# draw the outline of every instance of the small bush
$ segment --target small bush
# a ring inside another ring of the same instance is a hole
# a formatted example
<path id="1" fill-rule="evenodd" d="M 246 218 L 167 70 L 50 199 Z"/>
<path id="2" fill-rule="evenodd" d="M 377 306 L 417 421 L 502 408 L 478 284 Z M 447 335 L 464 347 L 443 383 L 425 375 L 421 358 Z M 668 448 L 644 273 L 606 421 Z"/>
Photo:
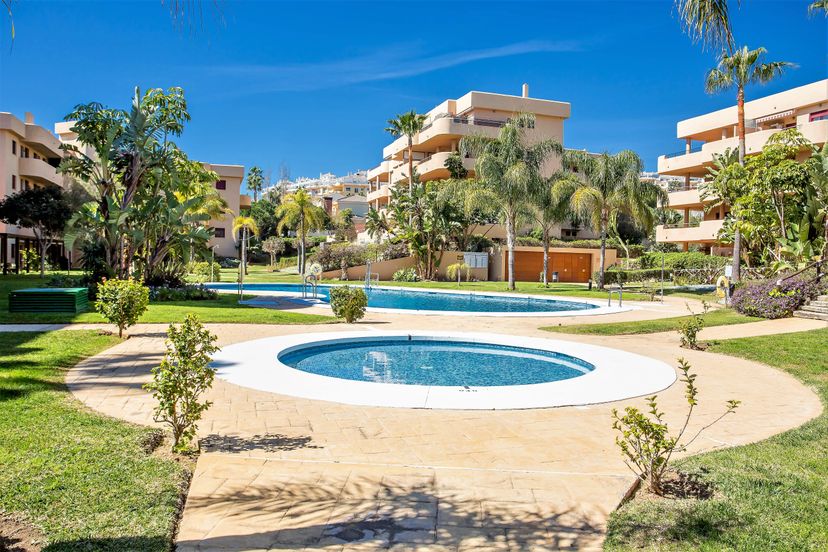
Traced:
<path id="1" fill-rule="evenodd" d="M 661 268 L 657 269 L 633 270 L 622 270 L 616 269 L 606 270 L 604 274 L 604 281 L 605 285 L 617 284 L 622 285 L 629 282 L 635 282 L 658 281 L 661 279 Z M 671 272 L 665 269 L 664 276 L 665 280 L 671 279 Z M 593 274 L 593 281 L 598 281 L 598 272 Z"/>
<path id="2" fill-rule="evenodd" d="M 220 267 L 225 268 L 238 268 L 240 264 L 240 260 L 236 258 L 230 257 L 218 257 L 216 261 Z"/>
<path id="3" fill-rule="evenodd" d="M 785 280 L 779 288 L 774 280 L 770 280 L 745 284 L 735 291 L 732 298 L 732 306 L 738 312 L 746 315 L 774 319 L 790 316 L 808 301 L 820 293 L 820 286 L 815 283 L 796 279 Z"/>
<path id="4" fill-rule="evenodd" d="M 149 302 L 149 289 L 131 278 L 126 280 L 116 279 L 105 279 L 97 286 L 97 299 L 95 305 L 97 311 L 108 321 L 118 326 L 119 330 L 119 337 L 123 337 L 123 330 L 128 327 L 134 325 L 145 311 Z"/>
<path id="5" fill-rule="evenodd" d="M 150 288 L 150 300 L 154 302 L 175 301 L 202 300 L 212 300 L 218 298 L 218 293 L 201 285 L 196 286 L 190 285 L 172 288 L 168 287 L 156 287 Z"/>
<path id="6" fill-rule="evenodd" d="M 84 276 L 62 275 L 52 275 L 43 286 L 49 288 L 74 288 L 87 287 L 87 280 Z"/>
<path id="7" fill-rule="evenodd" d="M 418 273 L 414 267 L 410 267 L 397 270 L 392 276 L 392 280 L 398 282 L 416 282 L 420 280 Z"/>
<path id="8" fill-rule="evenodd" d="M 204 328 L 195 315 L 187 315 L 184 322 L 177 328 L 173 323 L 168 327 L 167 351 L 161 364 L 152 370 L 152 381 L 144 386 L 158 402 L 154 412 L 154 421 L 169 425 L 173 434 L 173 451 L 183 451 L 196 434 L 198 421 L 212 403 L 208 401 L 199 402 L 200 397 L 211 388 L 216 372 L 210 365 L 212 354 L 219 349 L 214 344 L 217 338 Z"/>
<path id="9" fill-rule="evenodd" d="M 221 281 L 221 265 L 217 262 L 212 262 L 212 270 L 210 261 L 194 262 L 190 268 L 190 273 L 195 276 L 195 280 L 199 282 L 206 282 L 211 280 L 217 282 Z"/>
<path id="10" fill-rule="evenodd" d="M 400 258 L 408 256 L 409 252 L 406 244 L 369 244 L 365 245 L 345 243 L 343 244 L 333 244 L 319 249 L 309 257 L 310 262 L 319 262 L 325 271 L 341 269 L 343 265 L 347 268 L 363 265 L 368 261 L 375 262 Z"/>
<path id="11" fill-rule="evenodd" d="M 715 256 L 697 252 L 674 252 L 670 253 L 648 252 L 643 255 L 640 259 L 640 265 L 642 269 L 660 269 L 662 265 L 662 257 L 663 255 L 665 269 L 677 270 L 682 269 L 694 269 L 723 268 L 732 262 L 730 257 Z"/>
<path id="12" fill-rule="evenodd" d="M 689 304 L 687 307 L 691 314 L 688 318 L 680 322 L 678 331 L 680 335 L 680 343 L 681 347 L 695 350 L 699 350 L 700 348 L 697 342 L 697 335 L 704 327 L 704 317 L 709 310 L 709 305 L 706 301 L 702 301 L 703 311 L 700 313 L 695 313 L 690 309 Z"/>
<path id="13" fill-rule="evenodd" d="M 518 236 L 515 241 L 515 245 L 520 246 L 528 246 L 539 247 L 543 245 L 542 240 L 532 236 Z"/>
<path id="14" fill-rule="evenodd" d="M 338 318 L 343 318 L 347 323 L 352 323 L 364 317 L 365 312 L 367 305 L 367 296 L 362 289 L 348 286 L 330 288 L 330 302 L 334 315 Z"/>

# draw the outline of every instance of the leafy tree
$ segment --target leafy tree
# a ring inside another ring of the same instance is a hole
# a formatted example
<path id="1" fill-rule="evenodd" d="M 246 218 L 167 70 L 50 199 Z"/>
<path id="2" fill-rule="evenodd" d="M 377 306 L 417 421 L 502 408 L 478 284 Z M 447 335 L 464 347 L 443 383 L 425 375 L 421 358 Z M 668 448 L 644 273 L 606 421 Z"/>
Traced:
<path id="1" fill-rule="evenodd" d="M 821 258 L 825 259 L 828 254 L 828 144 L 826 144 L 820 149 L 815 149 L 813 154 L 806 163 L 811 176 L 811 188 L 809 192 L 809 211 L 814 222 L 823 221 L 823 233 L 824 245 Z"/>
<path id="2" fill-rule="evenodd" d="M 446 160 L 444 164 L 445 167 L 449 172 L 451 179 L 464 179 L 468 176 L 468 172 L 463 163 L 463 159 L 458 152 L 452 152 Z"/>
<path id="3" fill-rule="evenodd" d="M 276 228 L 280 231 L 285 228 L 296 230 L 299 244 L 299 271 L 303 276 L 305 272 L 307 233 L 312 230 L 324 228 L 327 216 L 324 209 L 313 204 L 312 199 L 306 190 L 300 189 L 295 192 L 284 197 L 281 204 L 277 208 L 275 214 L 280 220 Z"/>
<path id="4" fill-rule="evenodd" d="M 582 151 L 567 150 L 564 155 L 564 170 L 567 176 L 556 181 L 553 187 L 553 194 L 560 198 L 570 198 L 571 209 L 589 222 L 600 234 L 600 263 L 598 287 L 603 289 L 607 235 L 611 228 L 615 228 L 619 216 L 624 214 L 641 227 L 649 231 L 655 220 L 655 205 L 666 202 L 666 192 L 656 184 L 640 180 L 640 173 L 644 164 L 634 151 L 625 150 L 613 155 L 605 153 L 596 156 Z"/>
<path id="5" fill-rule="evenodd" d="M 285 251 L 286 245 L 284 240 L 276 236 L 270 236 L 262 242 L 262 250 L 270 255 L 270 264 L 275 266 L 275 257 Z"/>
<path id="6" fill-rule="evenodd" d="M 551 233 L 553 228 L 569 218 L 571 213 L 570 204 L 570 198 L 560 196 L 554 192 L 555 183 L 566 176 L 559 173 L 551 178 L 543 185 L 538 187 L 532 195 L 529 212 L 536 226 L 540 231 L 543 244 L 543 268 L 542 279 L 544 286 L 548 286 L 548 271 L 550 242 L 552 238 Z"/>
<path id="7" fill-rule="evenodd" d="M 250 236 L 259 236 L 259 230 L 253 218 L 248 216 L 241 215 L 236 217 L 233 222 L 233 233 L 235 237 L 240 234 L 241 246 L 240 282 L 243 283 L 244 275 L 248 273 L 247 260 L 247 252 Z"/>
<path id="8" fill-rule="evenodd" d="M 62 233 L 71 216 L 71 212 L 64 194 L 58 186 L 30 187 L 8 196 L 0 201 L 0 219 L 8 224 L 32 229 L 38 244 L 40 261 L 40 274 L 44 277 L 45 271 L 46 252 L 56 237 Z"/>
<path id="9" fill-rule="evenodd" d="M 356 231 L 354 221 L 354 214 L 352 209 L 348 208 L 338 212 L 331 222 L 332 229 L 334 232 L 335 239 L 339 241 L 353 241 L 356 237 Z"/>
<path id="10" fill-rule="evenodd" d="M 396 116 L 396 118 L 388 120 L 388 126 L 385 130 L 395 137 L 406 136 L 407 140 L 408 176 L 409 194 L 413 193 L 412 192 L 414 180 L 413 161 L 413 138 L 423 129 L 426 119 L 425 115 L 418 114 L 413 110 L 410 111 Z"/>
<path id="11" fill-rule="evenodd" d="M 495 139 L 481 134 L 474 134 L 463 138 L 460 143 L 461 152 L 476 158 L 475 173 L 496 200 L 506 226 L 508 256 L 508 289 L 515 290 L 514 267 L 514 253 L 517 217 L 527 201 L 543 183 L 540 173 L 543 165 L 553 154 L 560 154 L 564 151 L 562 145 L 554 139 L 545 139 L 530 145 L 526 135 L 526 129 L 534 127 L 535 115 L 523 113 L 514 117 L 504 124 Z"/>
<path id="12" fill-rule="evenodd" d="M 95 305 L 97 311 L 108 321 L 119 328 L 119 337 L 123 338 L 123 330 L 135 324 L 143 313 L 145 312 L 149 302 L 149 289 L 133 279 L 104 279 L 97 285 L 97 299 Z"/>
<path id="13" fill-rule="evenodd" d="M 265 239 L 274 236 L 280 236 L 280 230 L 278 229 L 279 219 L 275 214 L 280 203 L 279 197 L 272 194 L 266 194 L 264 197 L 252 203 L 249 214 L 255 221 L 260 232 L 260 238 Z"/>
<path id="14" fill-rule="evenodd" d="M 217 337 L 209 332 L 199 321 L 195 315 L 189 314 L 180 326 L 170 325 L 167 332 L 166 353 L 160 365 L 152 369 L 152 381 L 144 385 L 144 389 L 150 391 L 158 403 L 154 411 L 154 421 L 169 425 L 172 431 L 174 451 L 184 451 L 197 434 L 197 425 L 203 414 L 213 403 L 201 400 L 202 395 L 212 387 L 216 370 L 210 366 L 212 354 L 219 350 L 215 343 Z"/>
<path id="15" fill-rule="evenodd" d="M 263 172 L 261 168 L 257 166 L 252 166 L 247 175 L 247 189 L 252 192 L 254 196 L 253 200 L 257 202 L 259 193 L 261 192 L 264 186 L 264 181 Z"/>
<path id="16" fill-rule="evenodd" d="M 448 179 L 438 183 L 438 198 L 451 204 L 455 212 L 459 217 L 457 231 L 452 237 L 460 251 L 468 251 L 475 233 L 481 225 L 489 225 L 497 222 L 499 213 L 496 196 L 485 184 L 476 179 Z M 480 235 L 485 237 L 485 233 Z"/>

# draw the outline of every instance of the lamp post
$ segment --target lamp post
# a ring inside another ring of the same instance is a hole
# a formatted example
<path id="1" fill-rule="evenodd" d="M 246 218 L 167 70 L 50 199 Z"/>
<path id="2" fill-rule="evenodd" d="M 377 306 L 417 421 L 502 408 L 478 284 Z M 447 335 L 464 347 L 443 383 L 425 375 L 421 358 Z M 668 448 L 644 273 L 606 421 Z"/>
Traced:
<path id="1" fill-rule="evenodd" d="M 211 260 L 210 264 L 211 276 L 211 282 L 215 282 L 214 275 L 214 266 L 215 248 L 219 245 L 217 244 L 214 245 L 210 247 L 211 253 Z"/>

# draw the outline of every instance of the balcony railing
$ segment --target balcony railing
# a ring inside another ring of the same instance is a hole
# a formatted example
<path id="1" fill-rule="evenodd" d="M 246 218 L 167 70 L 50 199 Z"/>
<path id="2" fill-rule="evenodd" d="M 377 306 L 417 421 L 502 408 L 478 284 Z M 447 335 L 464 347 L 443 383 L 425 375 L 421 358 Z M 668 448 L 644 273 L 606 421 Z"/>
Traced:
<path id="1" fill-rule="evenodd" d="M 702 145 L 694 147 L 676 152 L 669 153 L 664 156 L 666 158 L 671 158 L 698 152 L 702 151 Z"/>
<path id="2" fill-rule="evenodd" d="M 499 120 L 486 119 L 474 117 L 462 117 L 449 114 L 440 114 L 429 121 L 423 128 L 421 132 L 426 130 L 439 120 L 446 119 L 451 119 L 452 122 L 460 124 L 465 124 L 479 126 L 495 127 L 498 128 L 504 126 L 507 121 Z"/>
<path id="3" fill-rule="evenodd" d="M 664 227 L 666 229 L 670 229 L 693 228 L 697 228 L 701 226 L 701 221 L 690 221 L 692 222 L 687 222 L 672 224 L 665 224 Z"/>

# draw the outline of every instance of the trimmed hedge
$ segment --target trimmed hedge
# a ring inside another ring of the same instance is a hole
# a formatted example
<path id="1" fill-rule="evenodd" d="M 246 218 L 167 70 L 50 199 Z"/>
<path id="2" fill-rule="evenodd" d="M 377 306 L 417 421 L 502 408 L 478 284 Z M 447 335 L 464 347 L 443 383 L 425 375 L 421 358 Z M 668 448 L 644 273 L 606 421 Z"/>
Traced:
<path id="1" fill-rule="evenodd" d="M 661 268 L 662 258 L 663 255 L 665 269 L 687 270 L 717 268 L 723 268 L 732 262 L 730 257 L 714 256 L 698 252 L 672 252 L 668 253 L 652 252 L 648 252 L 641 256 L 639 260 L 641 269 L 650 269 Z"/>
<path id="2" fill-rule="evenodd" d="M 661 268 L 656 269 L 619 270 L 607 270 L 604 274 L 604 284 L 623 284 L 629 282 L 636 282 L 661 279 Z M 666 280 L 670 279 L 672 275 L 670 270 L 665 269 L 664 276 Z M 598 281 L 599 273 L 595 272 L 593 275 L 593 281 Z"/>

